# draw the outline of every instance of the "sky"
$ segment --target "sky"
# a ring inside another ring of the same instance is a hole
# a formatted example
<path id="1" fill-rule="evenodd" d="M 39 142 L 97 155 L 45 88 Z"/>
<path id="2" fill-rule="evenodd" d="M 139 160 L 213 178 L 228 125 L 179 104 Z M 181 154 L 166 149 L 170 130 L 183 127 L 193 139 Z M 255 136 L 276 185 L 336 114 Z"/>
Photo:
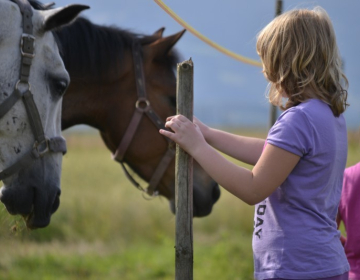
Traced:
<path id="1" fill-rule="evenodd" d="M 184 61 L 192 57 L 194 64 L 194 114 L 205 123 L 212 126 L 241 127 L 267 127 L 269 123 L 270 106 L 266 98 L 267 82 L 261 72 L 261 68 L 242 63 L 219 52 L 187 31 L 175 46 Z M 238 54 L 257 60 L 259 59 L 255 49 L 257 33 L 274 18 L 276 0 L 254 0 L 250 1 L 238 0 L 163 0 L 176 14 L 198 31 L 216 43 Z M 295 8 L 311 8 L 315 6 L 321 6 L 327 11 L 333 22 L 341 55 L 345 65 L 344 69 L 349 81 L 348 98 L 350 106 L 345 113 L 346 121 L 349 129 L 359 129 L 360 120 L 360 0 L 323 0 L 311 1 L 283 0 L 283 12 Z M 83 11 L 81 15 L 86 17 L 96 24 L 111 25 L 143 34 L 152 34 L 161 27 L 165 27 L 164 36 L 169 36 L 183 30 L 182 26 L 175 21 L 152 0 L 54 0 L 57 7 L 76 3 L 90 5 L 90 10 Z"/>

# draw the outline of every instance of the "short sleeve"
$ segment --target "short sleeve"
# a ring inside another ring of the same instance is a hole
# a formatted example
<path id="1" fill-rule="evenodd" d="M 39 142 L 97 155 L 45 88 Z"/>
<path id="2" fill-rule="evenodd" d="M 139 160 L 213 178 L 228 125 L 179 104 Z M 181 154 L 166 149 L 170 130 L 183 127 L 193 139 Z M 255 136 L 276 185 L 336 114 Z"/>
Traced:
<path id="1" fill-rule="evenodd" d="M 310 153 L 312 149 L 313 145 L 314 138 L 310 123 L 304 112 L 300 109 L 293 107 L 284 112 L 278 119 L 274 125 L 270 130 L 267 139 L 267 143 L 268 143 L 283 149 L 299 156 L 302 157 Z"/>

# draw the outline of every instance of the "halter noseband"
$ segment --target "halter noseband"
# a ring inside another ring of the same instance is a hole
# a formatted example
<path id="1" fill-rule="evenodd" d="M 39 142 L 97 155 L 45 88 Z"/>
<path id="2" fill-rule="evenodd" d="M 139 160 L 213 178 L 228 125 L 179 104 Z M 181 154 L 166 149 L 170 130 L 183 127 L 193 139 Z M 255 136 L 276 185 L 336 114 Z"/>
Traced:
<path id="1" fill-rule="evenodd" d="M 33 35 L 33 30 L 32 17 L 33 13 L 30 3 L 26 0 L 11 0 L 19 6 L 22 15 L 23 27 L 23 33 L 21 37 L 20 48 L 21 54 L 20 77 L 13 92 L 0 106 L 0 118 L 2 118 L 15 104 L 19 99 L 23 100 L 30 123 L 32 131 L 35 137 L 35 142 L 32 149 L 24 155 L 14 164 L 0 172 L 0 180 L 2 180 L 26 167 L 33 163 L 33 161 L 42 157 L 49 152 L 59 152 L 66 153 L 66 143 L 63 137 L 46 138 L 39 113 L 31 92 L 31 86 L 29 82 L 30 68 L 31 68 L 32 60 L 35 56 L 35 38 Z M 23 84 L 27 86 L 27 89 L 24 93 L 19 90 L 19 84 Z"/>
<path id="2" fill-rule="evenodd" d="M 146 95 L 145 83 L 140 44 L 136 41 L 134 41 L 132 47 L 133 60 L 135 72 L 135 76 L 138 99 L 135 105 L 135 111 L 124 135 L 118 147 L 113 156 L 113 159 L 119 162 L 123 168 L 124 171 L 129 180 L 133 183 L 135 187 L 152 196 L 158 195 L 157 187 L 159 183 L 175 154 L 175 150 L 171 147 L 173 142 L 166 137 L 164 137 L 168 143 L 169 147 L 157 167 L 149 182 L 149 185 L 146 190 L 141 187 L 129 173 L 124 164 L 124 156 L 133 138 L 143 116 L 146 115 L 154 124 L 159 129 L 166 129 L 165 124 L 159 116 L 154 112 Z"/>

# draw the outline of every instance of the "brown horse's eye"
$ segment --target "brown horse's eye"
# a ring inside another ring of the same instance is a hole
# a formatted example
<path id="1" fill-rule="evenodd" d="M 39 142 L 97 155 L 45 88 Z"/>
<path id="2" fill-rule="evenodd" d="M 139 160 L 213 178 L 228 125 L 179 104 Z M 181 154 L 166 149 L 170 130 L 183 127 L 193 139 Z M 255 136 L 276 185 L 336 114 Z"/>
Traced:
<path id="1" fill-rule="evenodd" d="M 176 107 L 176 97 L 174 96 L 170 96 L 169 98 L 171 106 Z"/>

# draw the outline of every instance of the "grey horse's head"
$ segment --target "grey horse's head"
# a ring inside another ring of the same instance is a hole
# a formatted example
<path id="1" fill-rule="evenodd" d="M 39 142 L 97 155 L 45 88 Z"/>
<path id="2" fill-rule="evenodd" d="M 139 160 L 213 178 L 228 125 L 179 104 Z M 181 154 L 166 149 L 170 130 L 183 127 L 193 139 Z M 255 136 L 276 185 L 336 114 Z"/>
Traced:
<path id="1" fill-rule="evenodd" d="M 29 19 L 24 19 L 20 7 L 25 0 L 0 0 L 0 106 L 12 95 L 16 87 L 21 94 L 31 91 L 40 122 L 46 139 L 50 139 L 61 136 L 60 122 L 62 97 L 69 83 L 69 76 L 60 57 L 58 47 L 51 31 L 59 26 L 70 23 L 80 11 L 89 7 L 80 5 L 72 5 L 62 8 L 44 11 L 33 10 L 29 7 L 32 14 Z M 13 172 L 2 179 L 4 185 L 0 192 L 0 198 L 11 214 L 20 214 L 24 216 L 28 227 L 33 228 L 44 227 L 49 224 L 51 215 L 56 211 L 59 205 L 62 152 L 48 152 L 29 162 L 28 160 Z M 20 97 L 0 120 L 0 170 L 6 170 L 28 155 L 29 151 L 37 151 L 33 147 L 37 140 L 34 131 L 34 125 L 24 101 Z M 29 35 L 24 35 L 24 24 L 33 23 L 32 35 L 35 39 L 34 50 L 35 56 L 29 60 L 29 55 L 20 52 L 20 43 Z M 21 75 L 28 75 L 28 82 L 18 80 Z"/>

